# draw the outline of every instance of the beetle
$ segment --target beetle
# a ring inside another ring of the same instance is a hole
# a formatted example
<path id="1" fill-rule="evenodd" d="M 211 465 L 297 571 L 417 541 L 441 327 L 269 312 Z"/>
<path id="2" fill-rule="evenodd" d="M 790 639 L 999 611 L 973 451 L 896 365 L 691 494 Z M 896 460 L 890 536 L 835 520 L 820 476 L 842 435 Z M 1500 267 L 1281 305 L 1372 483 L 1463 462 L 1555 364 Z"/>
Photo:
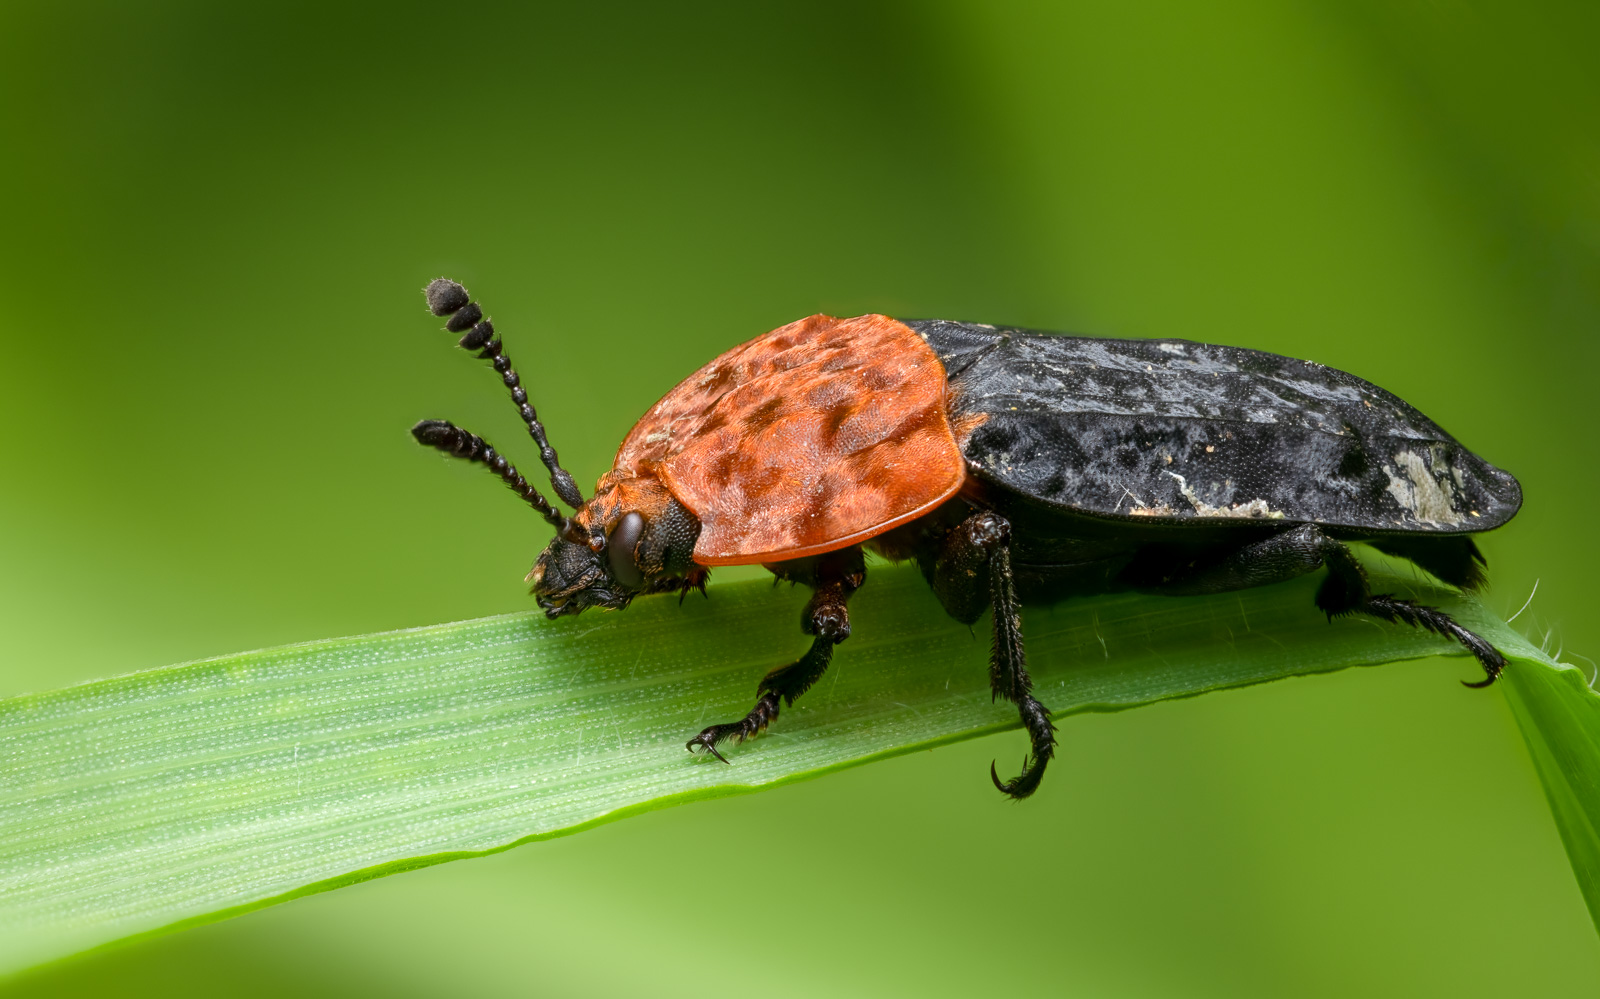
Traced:
<path id="1" fill-rule="evenodd" d="M 562 466 L 491 321 L 460 284 L 440 277 L 425 288 L 429 309 L 501 375 L 570 516 L 553 505 L 484 439 L 444 420 L 422 420 L 411 431 L 420 443 L 489 467 L 556 529 L 527 577 L 539 605 L 551 619 L 596 607 L 622 609 L 640 595 L 700 589 L 716 566 L 755 564 L 813 591 L 800 622 L 811 643 L 800 659 L 767 672 L 744 719 L 707 727 L 686 744 L 728 762 L 717 746 L 759 735 L 825 673 L 835 646 L 850 636 L 848 600 L 865 583 L 864 547 L 894 561 L 915 560 L 948 614 L 969 626 L 992 611 L 991 688 L 1016 706 L 1031 747 L 1018 777 L 990 776 L 1000 792 L 1019 800 L 1035 792 L 1057 745 L 1049 710 L 1033 697 L 1021 629 L 1020 604 L 1129 589 L 1172 595 L 1209 594 L 1268 584 L 1327 569 L 1313 601 L 1330 619 L 1355 613 L 1424 629 L 1459 642 L 1481 663 L 1488 687 L 1507 663 L 1495 647 L 1436 608 L 1372 591 L 1351 541 L 1409 561 L 1445 583 L 1468 591 L 1483 585 L 1485 561 L 1471 536 L 1507 522 L 1521 506 L 1521 487 L 1399 397 L 1338 369 L 1255 350 L 1172 339 L 1129 340 L 1062 335 L 977 323 L 815 315 L 773 330 L 718 356 L 665 395 L 631 430 L 587 501 Z"/>

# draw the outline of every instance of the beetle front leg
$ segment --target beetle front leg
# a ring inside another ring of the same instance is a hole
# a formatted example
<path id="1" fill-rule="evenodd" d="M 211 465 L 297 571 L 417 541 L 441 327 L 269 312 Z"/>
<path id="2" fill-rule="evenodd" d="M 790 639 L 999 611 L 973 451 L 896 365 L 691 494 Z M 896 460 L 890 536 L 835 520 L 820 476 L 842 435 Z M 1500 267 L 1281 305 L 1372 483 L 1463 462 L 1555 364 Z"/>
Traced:
<path id="1" fill-rule="evenodd" d="M 932 581 L 935 592 L 951 615 L 970 624 L 977 619 L 985 605 L 992 609 L 993 627 L 990 667 L 992 697 L 1003 697 L 1016 704 L 1022 722 L 1030 737 L 1031 755 L 1025 759 L 1021 775 L 1002 782 L 993 763 L 990 776 L 998 789 L 1016 800 L 1026 798 L 1037 789 L 1055 749 L 1056 741 L 1049 711 L 1033 697 L 1020 624 L 1020 612 L 1010 560 L 1010 523 L 993 511 L 980 511 L 966 519 L 945 537 L 935 564 Z"/>
<path id="2" fill-rule="evenodd" d="M 802 631 L 814 637 L 810 649 L 797 661 L 771 670 L 758 685 L 758 703 L 743 720 L 708 727 L 686 743 L 688 751 L 704 750 L 725 763 L 729 762 L 715 747 L 724 740 L 744 741 L 761 733 L 779 716 L 781 706 L 790 706 L 826 672 L 835 646 L 850 636 L 847 600 L 864 582 L 865 573 L 861 550 L 857 547 L 807 560 L 804 565 L 777 570 L 778 578 L 811 583 L 815 589 L 802 616 Z"/>

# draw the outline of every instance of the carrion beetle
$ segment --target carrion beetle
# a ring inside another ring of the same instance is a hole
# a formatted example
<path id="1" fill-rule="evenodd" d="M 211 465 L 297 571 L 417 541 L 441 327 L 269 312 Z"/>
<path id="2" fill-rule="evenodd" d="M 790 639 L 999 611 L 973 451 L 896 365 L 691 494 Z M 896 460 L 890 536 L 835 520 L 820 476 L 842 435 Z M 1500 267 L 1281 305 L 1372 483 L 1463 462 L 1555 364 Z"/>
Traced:
<path id="1" fill-rule="evenodd" d="M 1035 791 L 1056 746 L 1050 713 L 1031 694 L 1019 613 L 1020 603 L 1131 589 L 1174 595 L 1214 593 L 1273 583 L 1327 568 L 1314 602 L 1329 617 L 1359 613 L 1428 630 L 1465 645 L 1493 683 L 1506 661 L 1489 643 L 1438 610 L 1372 591 L 1349 542 L 1358 541 L 1412 562 L 1444 582 L 1467 590 L 1482 586 L 1484 560 L 1470 536 L 1509 521 L 1521 504 L 1520 486 L 1398 397 L 1343 371 L 1266 352 L 1180 340 L 1102 339 L 941 320 L 813 316 L 771 331 L 719 356 L 671 390 L 632 429 L 588 501 L 562 467 L 489 319 L 460 284 L 440 278 L 425 289 L 430 310 L 503 377 L 569 515 L 554 506 L 484 439 L 442 420 L 423 420 L 412 429 L 417 441 L 489 467 L 557 530 L 528 576 L 538 603 L 551 619 L 596 607 L 622 609 L 639 595 L 701 589 L 715 566 L 756 564 L 813 590 L 801 620 L 811 648 L 760 680 L 756 705 L 744 719 L 706 728 L 687 743 L 726 762 L 717 744 L 758 735 L 820 678 L 850 628 L 847 601 L 865 582 L 864 546 L 892 560 L 914 559 L 950 616 L 968 625 L 992 610 L 991 690 L 1016 705 L 1032 746 L 1019 776 L 994 784 L 1015 799 Z"/>

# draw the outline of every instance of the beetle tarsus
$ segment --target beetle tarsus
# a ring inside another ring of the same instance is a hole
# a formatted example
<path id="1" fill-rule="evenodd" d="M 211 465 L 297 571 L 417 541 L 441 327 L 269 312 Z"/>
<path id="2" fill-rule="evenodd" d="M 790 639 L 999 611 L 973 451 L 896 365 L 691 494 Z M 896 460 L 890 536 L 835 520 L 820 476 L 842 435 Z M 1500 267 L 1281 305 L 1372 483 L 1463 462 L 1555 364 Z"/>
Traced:
<path id="1" fill-rule="evenodd" d="M 739 722 L 709 726 L 686 743 L 686 748 L 692 753 L 699 749 L 703 749 L 724 763 L 730 762 L 715 748 L 717 744 L 726 740 L 741 742 L 761 734 L 779 716 L 781 695 L 774 691 L 763 692 L 755 707 Z"/>
<path id="2" fill-rule="evenodd" d="M 725 739 L 740 742 L 758 735 L 778 718 L 781 706 L 790 706 L 823 676 L 830 664 L 834 646 L 850 636 L 847 600 L 864 581 L 864 567 L 859 547 L 819 557 L 783 570 L 783 575 L 796 582 L 809 582 L 816 588 L 802 618 L 802 630 L 814 636 L 811 646 L 799 660 L 771 670 L 758 685 L 758 702 L 742 721 L 709 726 L 687 743 L 690 752 L 703 749 L 723 759 L 714 747 Z"/>
<path id="3" fill-rule="evenodd" d="M 751 720 L 748 718 L 740 723 L 711 726 L 699 733 L 686 744 L 686 748 L 691 754 L 701 749 L 726 765 L 730 763 L 716 747 L 717 743 L 731 737 L 740 742 L 746 737 L 740 731 Z"/>
<path id="4" fill-rule="evenodd" d="M 1017 777 L 1004 781 L 999 779 L 995 762 L 991 761 L 991 779 L 997 790 L 1016 801 L 1024 800 L 1034 793 L 1042 781 L 1047 761 L 1041 761 L 1025 756 L 1023 762 L 1023 771 Z"/>
<path id="5" fill-rule="evenodd" d="M 998 775 L 996 762 L 991 761 L 991 779 L 996 789 L 1015 801 L 1024 800 L 1032 795 L 1042 782 L 1047 763 L 1031 756 L 1024 756 L 1022 763 L 1022 771 L 1017 777 L 1003 781 Z"/>
<path id="6" fill-rule="evenodd" d="M 833 634 L 818 635 L 813 641 L 810 649 L 800 660 L 773 670 L 764 677 L 758 688 L 759 699 L 754 707 L 742 721 L 709 726 L 689 741 L 686 748 L 693 753 L 698 748 L 706 750 L 724 762 L 728 762 L 715 748 L 717 744 L 726 740 L 742 742 L 762 734 L 779 716 L 782 705 L 791 705 L 824 674 L 831 661 L 833 647 L 840 639 Z"/>
<path id="7" fill-rule="evenodd" d="M 1030 735 L 1032 753 L 1024 758 L 1022 771 L 1017 777 L 1001 782 L 995 764 L 991 762 L 991 778 L 997 789 L 1015 800 L 1024 800 L 1036 791 L 1042 780 L 1049 761 L 1053 758 L 1056 741 L 1048 709 L 1031 696 L 1026 696 L 1019 705 L 1019 713 Z"/>
<path id="8" fill-rule="evenodd" d="M 1385 594 L 1368 597 L 1362 612 L 1390 621 L 1409 624 L 1458 642 L 1473 654 L 1485 671 L 1486 679 L 1479 681 L 1461 681 L 1464 686 L 1475 689 L 1487 688 L 1496 681 L 1507 664 L 1502 654 L 1480 636 L 1462 626 L 1444 612 Z"/>

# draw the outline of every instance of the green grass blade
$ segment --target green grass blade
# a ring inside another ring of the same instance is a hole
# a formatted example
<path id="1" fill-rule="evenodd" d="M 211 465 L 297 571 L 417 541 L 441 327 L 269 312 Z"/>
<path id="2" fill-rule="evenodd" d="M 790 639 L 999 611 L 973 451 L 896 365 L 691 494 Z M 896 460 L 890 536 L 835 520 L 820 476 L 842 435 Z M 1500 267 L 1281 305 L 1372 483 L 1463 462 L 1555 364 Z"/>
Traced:
<path id="1" fill-rule="evenodd" d="M 1542 783 L 1557 826 L 1592 918 L 1600 929 L 1600 698 L 1582 671 L 1569 665 L 1546 669 L 1515 669 L 1506 673 L 1506 694 Z"/>
<path id="2" fill-rule="evenodd" d="M 763 672 L 804 645 L 796 626 L 805 592 L 746 583 L 717 587 L 709 600 L 643 599 L 628 611 L 547 622 L 529 613 L 233 655 L 0 702 L 0 971 L 13 970 L 135 935 L 215 918 L 379 875 L 494 851 L 662 805 L 763 787 L 1016 725 L 1012 709 L 992 704 L 986 681 L 987 635 L 947 619 L 912 568 L 877 568 L 852 607 L 854 631 L 829 673 L 767 736 L 731 750 L 732 767 L 685 753 L 683 741 L 706 724 L 742 715 Z M 1040 698 L 1058 714 L 1114 710 L 1295 675 L 1460 651 L 1435 636 L 1362 618 L 1327 622 L 1312 606 L 1313 578 L 1206 599 L 1117 596 L 1028 610 L 1025 627 Z M 1485 633 L 1513 656 L 1514 697 L 1591 903 L 1597 869 L 1594 696 L 1468 597 L 1424 589 L 1414 580 L 1378 579 L 1385 589 L 1414 592 Z M 1464 663 L 1440 675 L 1441 697 L 1477 668 Z M 1020 738 L 1002 773 L 1018 767 L 1026 745 Z"/>

